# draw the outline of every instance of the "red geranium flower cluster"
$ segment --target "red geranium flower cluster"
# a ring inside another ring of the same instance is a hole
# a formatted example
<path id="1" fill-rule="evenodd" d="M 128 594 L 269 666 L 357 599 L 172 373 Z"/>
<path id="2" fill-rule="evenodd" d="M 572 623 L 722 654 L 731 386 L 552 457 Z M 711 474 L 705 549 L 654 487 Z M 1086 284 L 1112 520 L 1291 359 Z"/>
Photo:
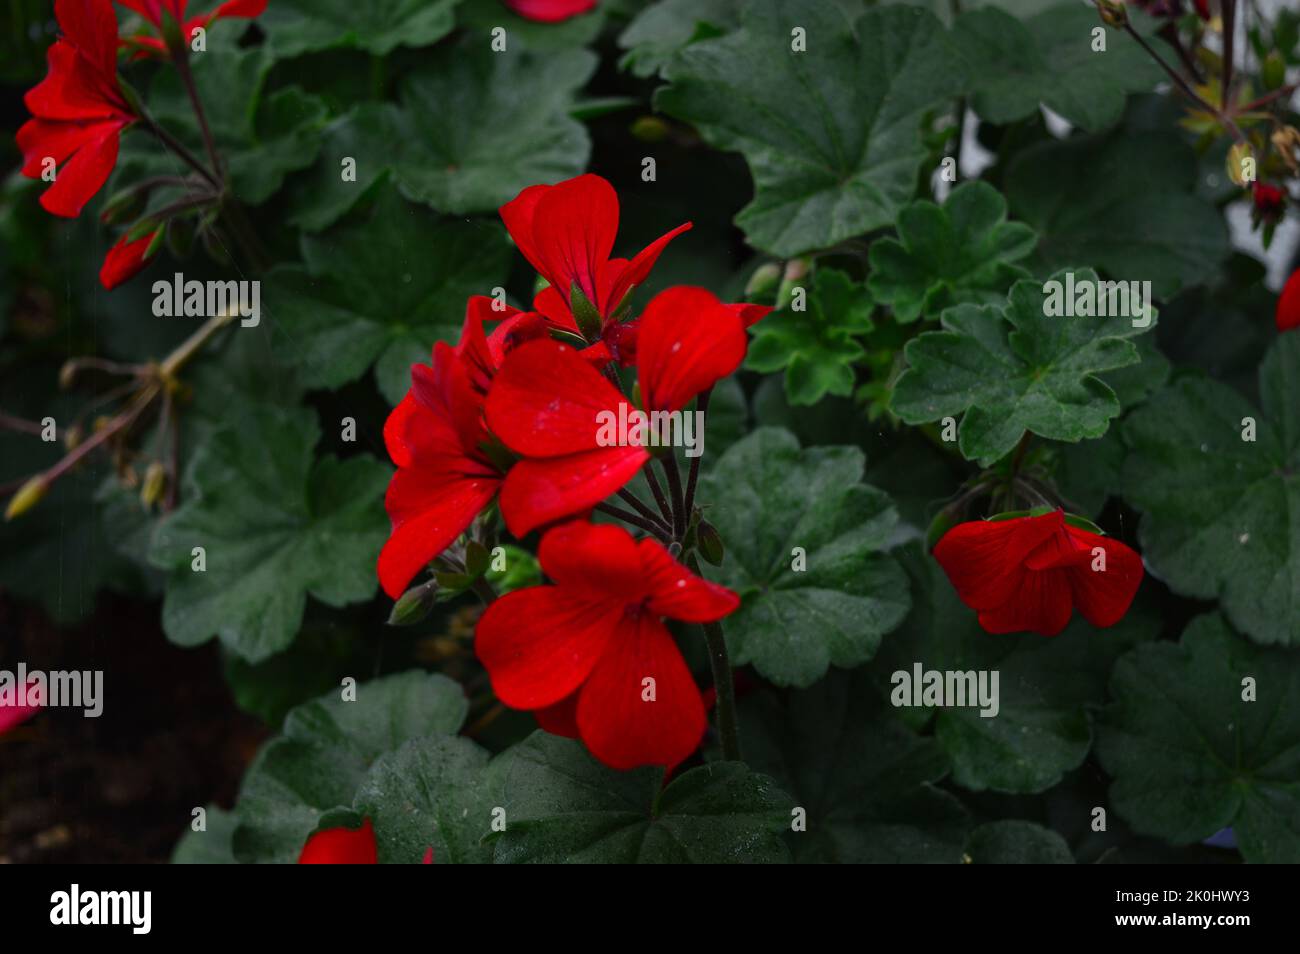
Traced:
<path id="1" fill-rule="evenodd" d="M 1122 542 L 1072 525 L 1060 509 L 1043 514 L 961 523 L 945 534 L 932 552 L 964 603 L 978 612 L 979 624 L 990 633 L 1034 632 L 1046 636 L 1055 636 L 1066 627 L 1075 608 L 1094 626 L 1110 627 L 1126 614 L 1145 572 L 1140 556 Z"/>
<path id="2" fill-rule="evenodd" d="M 677 764 L 696 748 L 704 728 L 704 709 L 697 689 L 661 619 L 713 622 L 736 607 L 736 597 L 688 572 L 657 540 L 635 541 L 626 530 L 584 522 L 592 509 L 623 488 L 655 455 L 643 440 L 611 444 L 600 441 L 600 416 L 634 408 L 618 382 L 617 366 L 636 364 L 638 411 L 679 411 L 738 367 L 746 353 L 746 328 L 768 309 L 723 303 L 704 289 L 678 286 L 661 292 L 634 318 L 629 294 L 645 281 L 663 248 L 690 224 L 675 228 L 629 260 L 611 257 L 620 211 L 613 187 L 598 176 L 586 175 L 552 186 L 532 186 L 500 210 L 519 250 L 548 282 L 526 313 L 481 296 L 471 299 L 458 345 L 436 344 L 431 364 L 412 367 L 412 387 L 385 424 L 385 440 L 397 470 L 385 497 L 393 531 L 379 558 L 378 573 L 385 592 L 395 598 L 496 499 L 508 529 L 517 536 L 545 527 L 540 562 L 556 584 L 512 593 L 489 608 L 478 628 L 478 652 L 503 703 L 537 711 L 547 729 L 582 737 L 597 757 L 616 767 Z M 671 527 L 678 543 L 687 522 Z"/>
<path id="3" fill-rule="evenodd" d="M 64 217 L 76 217 L 105 184 L 116 165 L 122 132 L 137 122 L 153 123 L 118 77 L 117 60 L 119 46 L 134 47 L 137 57 L 150 54 L 169 56 L 164 39 L 147 33 L 120 39 L 113 0 L 56 0 L 54 10 L 62 34 L 47 51 L 48 75 L 23 98 L 32 115 L 15 136 L 23 157 L 22 173 L 29 178 L 53 180 L 39 200 L 47 212 Z M 213 190 L 156 217 L 140 221 L 120 237 L 107 254 L 99 275 L 104 288 L 111 290 L 140 272 L 157 255 L 168 221 L 178 215 L 199 215 L 203 206 L 218 203 L 219 170 L 202 170 Z M 200 27 L 205 28 L 219 17 L 256 17 L 264 11 L 267 0 L 230 0 L 208 13 L 186 19 L 187 0 L 117 0 L 121 5 L 138 13 L 162 35 L 169 19 L 181 25 L 187 42 Z M 156 177 L 129 187 L 104 210 L 105 221 L 114 220 L 167 177 Z M 171 186 L 182 182 L 177 176 Z"/>

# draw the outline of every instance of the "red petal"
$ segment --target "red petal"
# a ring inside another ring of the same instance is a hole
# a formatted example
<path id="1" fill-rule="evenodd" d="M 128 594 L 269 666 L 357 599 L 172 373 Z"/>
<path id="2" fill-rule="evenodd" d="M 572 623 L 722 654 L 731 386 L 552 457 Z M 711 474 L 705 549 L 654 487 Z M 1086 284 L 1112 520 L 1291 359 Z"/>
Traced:
<path id="1" fill-rule="evenodd" d="M 646 410 L 678 411 L 694 397 L 734 371 L 744 358 L 747 340 L 738 316 L 702 288 L 681 286 L 664 290 L 650 302 L 641 317 L 637 351 L 642 399 Z"/>
<path id="2" fill-rule="evenodd" d="M 113 170 L 118 154 L 121 126 L 111 123 L 113 128 L 105 130 L 103 135 L 82 147 L 58 170 L 55 183 L 41 195 L 40 204 L 50 213 L 66 217 L 75 217 L 104 184 Z"/>
<path id="3" fill-rule="evenodd" d="M 55 15 L 62 32 L 77 48 L 92 66 L 106 77 L 115 75 L 118 40 L 118 25 L 111 0 L 55 0 Z"/>
<path id="4" fill-rule="evenodd" d="M 563 295 L 552 285 L 548 285 L 535 295 L 533 303 L 534 309 L 543 315 L 552 326 L 571 333 L 577 335 L 579 331 L 569 306 L 567 298 Z"/>
<path id="5" fill-rule="evenodd" d="M 514 451 L 529 457 L 552 457 L 597 448 L 598 414 L 616 409 L 623 398 L 609 381 L 571 348 L 554 341 L 535 341 L 523 345 L 511 354 L 499 372 L 486 402 L 487 421 L 492 432 Z"/>
<path id="6" fill-rule="evenodd" d="M 736 314 L 745 328 L 749 328 L 763 318 L 773 310 L 773 306 L 745 303 L 732 303 L 724 306 Z"/>
<path id="7" fill-rule="evenodd" d="M 610 524 L 593 524 L 585 520 L 576 520 L 558 526 L 548 531 L 543 538 L 538 553 L 540 563 L 549 578 L 567 589 L 576 589 L 593 598 L 609 598 L 628 604 L 639 602 L 651 592 L 644 574 L 643 560 L 636 540 L 624 528 Z"/>
<path id="8" fill-rule="evenodd" d="M 40 697 L 40 683 L 29 679 L 24 699 L 20 702 L 17 687 L 12 687 L 9 693 L 0 696 L 0 736 L 33 716 L 39 711 L 42 705 Z M 4 695 L 10 695 L 9 700 L 4 699 Z"/>
<path id="9" fill-rule="evenodd" d="M 1029 517 L 995 521 L 974 521 L 960 524 L 948 531 L 935 547 L 933 553 L 964 603 L 975 610 L 989 610 L 1002 606 L 1017 592 L 1025 575 L 1023 563 L 1035 548 L 1059 529 L 1063 517 L 1057 512 L 1034 518 Z"/>
<path id="10" fill-rule="evenodd" d="M 607 181 L 596 175 L 587 174 L 550 186 L 534 186 L 524 190 L 517 198 L 500 209 L 501 216 L 520 250 L 541 275 L 564 296 L 568 296 L 571 286 L 576 283 L 596 306 L 600 307 L 597 279 L 599 271 L 610 256 L 617 231 L 619 213 L 617 195 Z"/>
<path id="11" fill-rule="evenodd" d="M 496 695 L 505 705 L 520 709 L 539 709 L 557 704 L 584 683 L 607 647 L 622 614 L 622 605 L 614 601 L 585 599 L 559 586 L 538 586 L 515 591 L 491 603 L 478 622 L 475 635 L 476 654 L 488 672 Z"/>
<path id="12" fill-rule="evenodd" d="M 700 693 L 674 641 L 661 621 L 647 613 L 636 618 L 624 617 L 605 652 L 581 690 L 578 706 L 578 722 L 582 739 L 596 759 L 619 771 L 646 765 L 674 766 L 685 759 L 698 747 L 706 725 L 705 711 Z M 644 701 L 648 678 L 653 680 L 654 701 Z"/>
<path id="13" fill-rule="evenodd" d="M 1275 319 L 1278 331 L 1283 332 L 1300 327 L 1300 269 L 1296 269 L 1287 280 L 1278 300 Z"/>
<path id="14" fill-rule="evenodd" d="M 212 14 L 212 18 L 223 17 L 255 18 L 259 16 L 266 10 L 267 0 L 227 0 Z"/>
<path id="15" fill-rule="evenodd" d="M 146 257 L 146 253 L 158 234 L 158 229 L 153 232 L 134 241 L 128 241 L 126 233 L 113 245 L 106 256 L 99 275 L 102 286 L 107 290 L 111 290 L 142 271 L 152 259 Z"/>
<path id="16" fill-rule="evenodd" d="M 999 607 L 982 610 L 978 617 L 980 624 L 986 631 L 997 634 L 1030 631 L 1046 636 L 1055 636 L 1069 623 L 1073 601 L 1068 577 L 1070 570 L 1048 570 L 1040 572 L 1025 572 L 1014 595 Z"/>
<path id="17" fill-rule="evenodd" d="M 1141 558 L 1137 553 L 1120 541 L 1071 527 L 1069 533 L 1083 545 L 1088 560 L 1069 572 L 1068 577 L 1075 607 L 1092 625 L 1105 628 L 1114 625 L 1127 613 L 1145 573 Z M 1105 552 L 1105 571 L 1092 569 L 1094 547 L 1101 547 Z"/>
<path id="18" fill-rule="evenodd" d="M 606 305 L 602 310 L 602 316 L 617 309 L 629 290 L 644 283 L 666 245 L 678 235 L 691 229 L 692 223 L 688 222 L 663 235 L 641 251 L 619 271 L 605 298 Z"/>
<path id="19" fill-rule="evenodd" d="M 522 460 L 512 467 L 502 488 L 500 504 L 502 513 L 512 534 L 521 537 L 536 528 L 588 510 L 628 483 L 649 459 L 649 454 L 641 447 L 610 446 L 554 458 Z"/>
<path id="20" fill-rule="evenodd" d="M 518 309 L 502 302 L 501 310 L 497 310 L 497 299 L 488 296 L 476 295 L 468 300 L 460 340 L 454 350 L 466 365 L 471 381 L 475 388 L 485 393 L 500 364 L 503 353 L 500 349 L 500 339 L 495 350 L 489 340 L 486 324 L 509 320 L 520 313 Z"/>
<path id="21" fill-rule="evenodd" d="M 596 7 L 598 0 L 504 0 L 506 6 L 522 17 L 540 22 L 558 22 L 592 10 Z"/>
<path id="22" fill-rule="evenodd" d="M 647 588 L 651 596 L 647 609 L 655 614 L 686 622 L 709 622 L 721 619 L 735 610 L 740 601 L 737 595 L 728 589 L 696 576 L 671 556 L 665 548 L 655 540 L 643 539 L 637 545 Z"/>
<path id="23" fill-rule="evenodd" d="M 457 538 L 492 499 L 500 485 L 500 476 L 485 471 L 475 474 L 470 470 L 476 462 L 464 460 L 464 471 L 418 467 L 397 470 L 386 492 L 385 505 L 392 524 L 392 531 L 378 558 L 377 571 L 383 589 L 393 600 L 400 596 L 414 577 Z"/>
<path id="24" fill-rule="evenodd" d="M 367 818 L 359 829 L 336 828 L 319 831 L 309 837 L 298 859 L 298 864 L 378 864 L 377 849 L 372 822 Z"/>
<path id="25" fill-rule="evenodd" d="M 578 690 L 553 705 L 535 710 L 533 714 L 540 728 L 551 734 L 568 738 L 579 738 L 580 734 L 577 723 L 577 706 L 580 690 Z"/>

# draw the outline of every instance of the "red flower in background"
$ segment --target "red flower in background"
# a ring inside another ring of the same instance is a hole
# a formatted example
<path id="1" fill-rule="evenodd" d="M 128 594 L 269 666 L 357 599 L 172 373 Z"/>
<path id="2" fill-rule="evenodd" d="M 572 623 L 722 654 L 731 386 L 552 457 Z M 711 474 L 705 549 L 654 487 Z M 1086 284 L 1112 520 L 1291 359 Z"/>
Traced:
<path id="1" fill-rule="evenodd" d="M 542 22 L 559 22 L 590 11 L 597 6 L 598 0 L 503 0 L 506 6 L 518 15 L 531 20 Z"/>
<path id="2" fill-rule="evenodd" d="M 25 697 L 21 702 L 16 688 L 11 697 L 6 694 L 0 694 L 0 735 L 18 726 L 36 714 L 42 706 L 41 697 L 41 684 L 35 680 L 30 680 L 27 684 Z"/>
<path id="3" fill-rule="evenodd" d="M 134 241 L 128 241 L 128 234 L 123 234 L 107 253 L 99 275 L 102 286 L 107 290 L 111 290 L 137 274 L 146 267 L 156 254 L 159 240 L 163 230 L 160 228 Z"/>
<path id="4" fill-rule="evenodd" d="M 620 527 L 576 522 L 551 529 L 540 542 L 539 561 L 553 584 L 517 590 L 490 604 L 476 627 L 475 646 L 500 701 L 513 708 L 536 710 L 544 729 L 582 739 L 594 757 L 620 771 L 646 765 L 674 766 L 690 755 L 700 742 L 706 723 L 702 695 L 663 621 L 665 617 L 686 622 L 712 622 L 732 613 L 740 601 L 733 592 L 692 574 L 654 540 L 637 541 Z"/>
<path id="5" fill-rule="evenodd" d="M 298 864 L 378 864 L 377 848 L 372 822 L 367 818 L 359 829 L 336 828 L 319 831 L 309 837 L 302 850 L 298 860 Z"/>
<path id="6" fill-rule="evenodd" d="M 632 260 L 610 258 L 619 224 L 619 202 L 613 187 L 599 175 L 587 174 L 553 185 L 536 185 L 527 188 L 498 211 L 519 250 L 550 285 L 535 296 L 534 308 L 558 328 L 577 334 L 581 333 L 570 307 L 570 289 L 576 285 L 597 310 L 604 324 L 608 322 L 633 287 L 645 281 L 665 246 L 677 235 L 691 228 L 690 222 L 676 227 L 639 252 Z"/>
<path id="7" fill-rule="evenodd" d="M 19 129 L 16 139 L 23 156 L 22 174 L 40 179 L 50 160 L 58 166 L 54 183 L 41 195 L 40 204 L 52 214 L 75 218 L 106 181 L 117 161 L 121 132 L 137 118 L 121 93 L 116 71 L 117 24 L 111 0 L 55 0 L 55 14 L 63 34 L 47 51 L 48 75 L 23 97 L 33 117 Z"/>
<path id="8" fill-rule="evenodd" d="M 1300 269 L 1296 269 L 1287 280 L 1278 300 L 1275 317 L 1276 325 L 1279 332 L 1283 332 L 1300 327 Z"/>
<path id="9" fill-rule="evenodd" d="M 585 511 L 626 485 L 651 455 L 644 446 L 602 446 L 598 441 L 600 415 L 605 412 L 616 414 L 627 399 L 577 351 L 550 340 L 524 344 L 504 363 L 485 404 L 490 430 L 513 451 L 525 457 L 510 470 L 502 490 L 501 509 L 510 531 L 520 537 L 536 527 Z M 667 289 L 651 300 L 639 322 L 637 356 L 641 399 L 644 411 L 677 411 L 740 365 L 748 344 L 739 308 L 724 304 L 704 289 L 683 286 Z"/>
<path id="10" fill-rule="evenodd" d="M 1145 572 L 1139 555 L 1121 542 L 1071 526 L 1060 509 L 1038 516 L 967 522 L 952 528 L 937 544 L 933 553 L 964 603 L 978 612 L 980 625 L 990 633 L 1036 632 L 1046 636 L 1054 636 L 1066 627 L 1075 608 L 1094 626 L 1109 627 L 1126 614 Z M 1093 569 L 1100 563 L 1094 548 L 1104 551 L 1104 569 Z"/>
<path id="11" fill-rule="evenodd" d="M 212 22 L 219 18 L 256 18 L 266 10 L 267 0 L 228 0 L 214 10 L 186 20 L 185 16 L 188 0 L 116 0 L 119 4 L 139 14 L 161 33 L 163 29 L 163 15 L 168 14 L 177 24 L 183 24 L 182 34 L 187 44 L 192 40 L 195 30 L 209 27 Z M 167 48 L 162 37 L 142 33 L 123 38 L 123 43 L 136 48 L 135 57 L 150 55 L 167 56 Z"/>

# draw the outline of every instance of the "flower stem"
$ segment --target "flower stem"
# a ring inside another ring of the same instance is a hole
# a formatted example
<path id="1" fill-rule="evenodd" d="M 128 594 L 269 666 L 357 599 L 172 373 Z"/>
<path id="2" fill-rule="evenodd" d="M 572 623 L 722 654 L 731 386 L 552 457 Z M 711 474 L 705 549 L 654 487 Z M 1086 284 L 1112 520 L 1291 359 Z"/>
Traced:
<path id="1" fill-rule="evenodd" d="M 148 114 L 142 113 L 141 118 L 155 135 L 160 139 L 164 146 L 173 152 L 182 160 L 194 169 L 216 190 L 220 190 L 222 186 L 220 181 L 215 174 L 211 171 L 182 143 Z"/>
<path id="2" fill-rule="evenodd" d="M 694 507 L 694 502 L 698 478 L 701 454 L 691 458 L 685 494 L 684 507 L 684 516 L 688 527 Z M 708 388 L 700 395 L 698 400 L 697 409 L 702 416 L 701 441 L 702 441 L 704 429 L 707 425 L 707 416 L 712 388 Z"/>
<path id="3" fill-rule="evenodd" d="M 724 759 L 730 761 L 741 761 L 733 675 L 721 622 L 715 621 L 702 624 L 708 650 L 716 698 L 717 725 Z M 698 560 L 693 552 L 687 556 L 687 565 L 698 576 L 700 571 Z"/>
<path id="4" fill-rule="evenodd" d="M 649 462 L 643 469 L 649 487 L 656 501 L 663 519 L 667 523 L 672 521 L 672 510 L 653 469 L 653 462 Z"/>
<path id="5" fill-rule="evenodd" d="M 601 503 L 595 505 L 595 510 L 605 513 L 651 534 L 662 541 L 667 542 L 671 535 L 671 531 L 658 522 L 653 523 L 632 512 L 609 504 Z"/>
<path id="6" fill-rule="evenodd" d="M 188 55 L 173 56 L 177 70 L 187 91 L 195 116 L 201 130 L 209 161 L 218 179 L 224 180 L 225 175 L 220 156 L 196 87 L 190 67 Z"/>
<path id="7" fill-rule="evenodd" d="M 672 530 L 663 519 L 637 497 L 624 487 L 617 492 L 619 498 L 630 504 L 637 513 L 645 520 L 660 527 L 665 532 Z"/>
<path id="8" fill-rule="evenodd" d="M 661 466 L 663 467 L 672 497 L 673 535 L 676 540 L 681 541 L 685 535 L 686 521 L 684 510 L 684 496 L 679 466 L 675 455 L 670 448 L 665 455 L 659 458 Z"/>
<path id="9" fill-rule="evenodd" d="M 476 594 L 482 599 L 485 605 L 490 605 L 498 599 L 498 595 L 490 582 L 482 577 L 478 577 L 474 581 L 471 587 Z"/>

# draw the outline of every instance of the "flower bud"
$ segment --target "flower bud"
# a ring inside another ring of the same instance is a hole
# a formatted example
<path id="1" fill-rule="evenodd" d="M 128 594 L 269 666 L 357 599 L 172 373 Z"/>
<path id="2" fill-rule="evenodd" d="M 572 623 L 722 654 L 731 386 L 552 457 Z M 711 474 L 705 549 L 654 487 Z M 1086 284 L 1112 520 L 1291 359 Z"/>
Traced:
<path id="1" fill-rule="evenodd" d="M 630 130 L 633 137 L 643 142 L 654 143 L 660 142 L 667 138 L 669 131 L 669 126 L 665 121 L 655 116 L 645 115 L 637 118 L 632 124 Z"/>
<path id="2" fill-rule="evenodd" d="M 9 521 L 27 512 L 39 503 L 47 493 L 49 485 L 43 475 L 38 475 L 29 479 L 11 498 L 5 512 L 5 520 Z"/>
<path id="3" fill-rule="evenodd" d="M 748 300 L 770 300 L 775 296 L 781 280 L 781 268 L 776 262 L 768 262 L 758 267 L 751 275 L 744 289 L 744 297 Z"/>
<path id="4" fill-rule="evenodd" d="M 1286 63 L 1279 51 L 1275 49 L 1265 58 L 1262 68 L 1262 80 L 1264 88 L 1270 91 L 1278 89 L 1284 84 L 1286 76 Z"/>
<path id="5" fill-rule="evenodd" d="M 696 528 L 696 541 L 700 555 L 705 561 L 714 566 L 721 566 L 725 555 L 725 548 L 721 536 L 713 525 L 706 521 L 701 520 Z"/>
<path id="6" fill-rule="evenodd" d="M 142 483 L 140 498 L 143 505 L 147 508 L 151 508 L 161 500 L 166 486 L 167 479 L 166 470 L 162 463 L 158 461 L 152 461 L 146 470 Z"/>
<path id="7" fill-rule="evenodd" d="M 1128 22 L 1127 8 L 1121 0 L 1097 0 L 1097 8 L 1103 22 L 1112 27 L 1123 28 Z"/>
<path id="8" fill-rule="evenodd" d="M 392 626 L 409 626 L 420 622 L 428 616 L 436 602 L 438 587 L 436 580 L 429 580 L 427 582 L 408 589 L 394 604 L 386 624 Z"/>
<path id="9" fill-rule="evenodd" d="M 1243 188 L 1250 186 L 1254 178 L 1247 176 L 1246 169 L 1248 161 L 1254 162 L 1254 155 L 1253 150 L 1249 143 L 1242 141 L 1234 144 L 1228 153 L 1225 165 L 1227 175 L 1234 184 Z"/>
<path id="10" fill-rule="evenodd" d="M 596 307 L 575 282 L 571 285 L 570 300 L 570 308 L 579 329 L 586 341 L 590 343 L 599 340 L 602 329 L 602 318 Z"/>

